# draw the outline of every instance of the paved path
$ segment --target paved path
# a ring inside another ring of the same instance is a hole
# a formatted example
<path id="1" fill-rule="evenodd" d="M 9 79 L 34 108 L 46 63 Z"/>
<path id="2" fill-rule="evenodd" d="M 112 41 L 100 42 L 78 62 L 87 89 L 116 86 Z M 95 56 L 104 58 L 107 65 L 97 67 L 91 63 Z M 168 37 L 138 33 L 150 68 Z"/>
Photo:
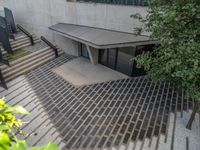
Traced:
<path id="1" fill-rule="evenodd" d="M 144 77 L 114 81 L 80 87 L 75 87 L 52 72 L 52 69 L 65 63 L 74 57 L 64 55 L 52 61 L 51 61 L 27 74 L 12 81 L 8 84 L 10 90 L 6 91 L 0 89 L 0 96 L 6 96 L 6 99 L 9 104 L 19 104 L 26 107 L 32 114 L 23 118 L 30 123 L 24 125 L 23 129 L 25 133 L 33 133 L 28 140 L 29 145 L 40 145 L 52 141 L 56 142 L 63 149 L 136 149 L 169 150 L 173 148 L 186 150 L 186 143 L 188 143 L 190 150 L 196 150 L 200 147 L 199 140 L 200 135 L 199 132 L 199 117 L 197 116 L 193 129 L 191 132 L 184 128 L 185 124 L 188 119 L 189 110 L 192 106 L 192 102 L 185 97 L 186 93 L 177 93 L 172 86 L 166 83 L 154 82 L 148 80 Z"/>

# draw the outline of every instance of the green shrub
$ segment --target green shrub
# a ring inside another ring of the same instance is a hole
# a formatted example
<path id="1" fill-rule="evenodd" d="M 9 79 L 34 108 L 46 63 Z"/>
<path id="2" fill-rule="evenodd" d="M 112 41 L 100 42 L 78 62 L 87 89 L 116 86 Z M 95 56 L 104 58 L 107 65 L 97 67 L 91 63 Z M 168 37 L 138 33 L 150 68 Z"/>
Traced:
<path id="1" fill-rule="evenodd" d="M 5 103 L 4 99 L 0 99 L 0 150 L 59 150 L 59 149 L 56 144 L 50 142 L 50 143 L 44 146 L 38 147 L 29 147 L 26 142 L 25 140 L 18 140 L 15 134 L 15 131 L 21 132 L 20 127 L 22 126 L 23 122 L 19 119 L 16 118 L 16 115 L 28 115 L 29 113 L 27 110 L 20 106 L 13 106 L 13 107 Z"/>

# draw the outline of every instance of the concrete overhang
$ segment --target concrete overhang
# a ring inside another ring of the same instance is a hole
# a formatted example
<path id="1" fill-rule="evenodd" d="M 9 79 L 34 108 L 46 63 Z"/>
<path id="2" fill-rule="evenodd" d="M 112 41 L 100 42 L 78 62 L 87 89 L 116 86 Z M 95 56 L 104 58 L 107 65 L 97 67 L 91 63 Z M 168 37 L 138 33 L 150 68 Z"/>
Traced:
<path id="1" fill-rule="evenodd" d="M 85 26 L 79 25 L 62 23 L 58 23 L 58 24 L 51 26 L 48 28 L 66 37 L 71 39 L 88 45 L 97 49 L 115 48 L 118 47 L 134 47 L 140 45 L 156 44 L 156 41 L 152 41 L 148 36 L 137 36 L 133 34 L 124 32 L 110 30 L 99 28 Z"/>

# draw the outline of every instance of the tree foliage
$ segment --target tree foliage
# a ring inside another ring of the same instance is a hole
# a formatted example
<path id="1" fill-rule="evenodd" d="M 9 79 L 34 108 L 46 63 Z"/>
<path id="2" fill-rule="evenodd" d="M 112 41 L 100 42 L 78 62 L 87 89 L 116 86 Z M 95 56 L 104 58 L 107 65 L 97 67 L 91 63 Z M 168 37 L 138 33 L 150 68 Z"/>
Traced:
<path id="1" fill-rule="evenodd" d="M 200 0 L 150 0 L 150 6 L 148 11 L 148 15 L 144 18 L 139 14 L 135 14 L 132 16 L 144 24 L 135 30 L 136 34 L 142 34 L 143 30 L 149 32 L 152 39 L 160 42 L 156 45 L 154 51 L 151 53 L 144 53 L 135 58 L 137 63 L 138 67 L 143 67 L 148 72 L 148 76 L 153 79 L 158 79 L 162 81 L 166 81 L 174 83 L 177 87 L 185 89 L 189 91 L 190 96 L 196 100 L 200 100 Z"/>
<path id="2" fill-rule="evenodd" d="M 16 115 L 28 115 L 29 113 L 27 110 L 20 106 L 11 106 L 5 103 L 4 99 L 0 99 L 0 150 L 59 150 L 59 148 L 55 144 L 50 142 L 49 144 L 44 146 L 38 147 L 29 147 L 26 142 L 25 140 L 18 140 L 15 134 L 15 131 L 20 131 L 21 133 L 20 127 L 22 126 L 23 122 L 19 119 L 16 118 Z"/>

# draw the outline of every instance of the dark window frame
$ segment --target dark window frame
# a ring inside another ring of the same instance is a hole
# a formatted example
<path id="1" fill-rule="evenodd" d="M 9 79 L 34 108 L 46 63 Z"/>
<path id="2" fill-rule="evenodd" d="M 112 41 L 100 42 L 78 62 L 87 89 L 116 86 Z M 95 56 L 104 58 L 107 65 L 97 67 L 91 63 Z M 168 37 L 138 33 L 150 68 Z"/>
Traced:
<path id="1" fill-rule="evenodd" d="M 87 57 L 83 55 L 83 43 L 80 43 L 80 52 L 81 56 L 85 58 L 90 59 L 89 56 L 88 50 L 87 53 Z"/>
<path id="2" fill-rule="evenodd" d="M 109 49 L 98 49 L 98 63 L 103 65 L 109 68 L 111 67 L 108 66 L 109 58 Z M 136 68 L 136 63 L 134 60 L 132 63 L 132 68 L 130 74 L 131 75 L 126 74 L 131 77 L 135 77 L 143 75 L 147 74 L 146 73 L 143 69 L 144 68 Z M 145 48 L 142 48 L 142 51 L 139 47 L 141 46 L 136 46 L 135 48 L 135 52 L 133 56 L 134 57 L 143 52 L 148 51 L 152 51 L 155 45 L 156 44 L 150 44 L 148 45 L 141 45 Z M 117 68 L 119 53 L 119 48 L 116 48 L 115 59 L 115 61 L 114 68 L 111 68 L 112 69 L 118 71 Z M 102 50 L 106 50 L 107 55 L 106 58 L 107 56 L 106 60 L 106 64 L 103 64 L 102 61 Z"/>
<path id="3" fill-rule="evenodd" d="M 117 5 L 132 6 L 141 6 L 145 7 L 149 6 L 148 1 L 149 0 L 67 0 L 67 2 L 74 2 L 87 3 L 91 3 L 104 4 Z"/>

